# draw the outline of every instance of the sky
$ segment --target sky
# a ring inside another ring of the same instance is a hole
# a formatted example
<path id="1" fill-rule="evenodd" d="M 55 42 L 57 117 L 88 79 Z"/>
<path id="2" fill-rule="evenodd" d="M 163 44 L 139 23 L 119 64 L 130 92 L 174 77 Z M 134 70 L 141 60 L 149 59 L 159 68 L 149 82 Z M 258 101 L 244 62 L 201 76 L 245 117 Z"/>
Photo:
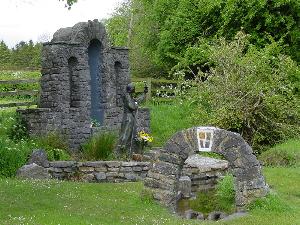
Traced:
<path id="1" fill-rule="evenodd" d="M 54 32 L 60 28 L 73 26 L 78 22 L 82 22 L 95 19 L 100 19 L 108 18 L 116 7 L 117 7 L 122 0 L 80 0 L 72 6 L 71 11 L 64 7 L 65 3 L 58 0 L 1 0 L 0 9 L 0 40 L 2 40 L 11 48 L 21 41 L 26 41 L 33 40 L 34 42 L 41 41 L 50 41 Z"/>

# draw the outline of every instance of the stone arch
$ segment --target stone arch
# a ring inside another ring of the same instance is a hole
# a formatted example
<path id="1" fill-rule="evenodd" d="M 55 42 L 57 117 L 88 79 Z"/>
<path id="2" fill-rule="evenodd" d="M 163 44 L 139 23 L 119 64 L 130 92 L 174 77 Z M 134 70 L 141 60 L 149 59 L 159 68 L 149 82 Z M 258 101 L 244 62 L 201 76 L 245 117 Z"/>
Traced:
<path id="1" fill-rule="evenodd" d="M 260 164 L 253 153 L 252 149 L 239 134 L 221 129 L 200 127 L 200 129 L 211 131 L 213 136 L 209 147 L 211 151 L 224 156 L 229 163 L 229 166 L 235 179 L 235 197 L 237 209 L 242 209 L 253 199 L 265 196 L 268 192 L 268 187 L 263 176 Z M 183 165 L 188 156 L 195 154 L 199 148 L 199 140 L 197 137 L 197 127 L 193 127 L 176 133 L 171 139 L 169 139 L 161 151 L 157 161 L 153 163 L 151 170 L 149 171 L 148 176 L 145 180 L 145 187 L 150 188 L 153 193 L 154 198 L 161 202 L 163 204 L 174 209 L 178 198 L 178 179 L 180 178 Z"/>
<path id="2" fill-rule="evenodd" d="M 76 43 L 82 45 L 86 47 L 89 47 L 90 43 L 93 39 L 96 39 L 100 41 L 105 49 L 109 49 L 110 47 L 107 35 L 105 28 L 105 26 L 96 19 L 92 21 L 90 20 L 87 22 L 80 22 L 76 24 L 72 27 L 62 28 L 55 32 L 51 41 L 52 42 L 59 42 Z"/>

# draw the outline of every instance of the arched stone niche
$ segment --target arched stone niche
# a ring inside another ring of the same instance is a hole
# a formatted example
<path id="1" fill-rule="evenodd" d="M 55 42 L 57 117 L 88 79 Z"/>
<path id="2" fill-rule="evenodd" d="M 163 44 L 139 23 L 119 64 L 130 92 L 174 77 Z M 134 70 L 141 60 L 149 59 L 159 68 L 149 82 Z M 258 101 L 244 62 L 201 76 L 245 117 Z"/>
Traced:
<path id="1" fill-rule="evenodd" d="M 223 156 L 229 163 L 229 167 L 234 177 L 235 183 L 235 197 L 237 210 L 242 209 L 250 202 L 255 199 L 265 196 L 269 190 L 268 186 L 265 181 L 260 164 L 253 153 L 252 149 L 239 134 L 221 129 L 210 127 L 193 127 L 176 133 L 165 145 L 161 151 L 157 160 L 153 165 L 150 171 L 148 172 L 148 176 L 145 180 L 145 187 L 151 190 L 154 198 L 171 209 L 175 209 L 176 204 L 179 195 L 178 190 L 178 181 L 182 174 L 182 169 L 184 162 L 189 156 L 201 151 L 209 151 L 217 153 Z"/>
<path id="2" fill-rule="evenodd" d="M 41 88 L 38 107 L 35 109 L 20 109 L 18 111 L 27 124 L 28 130 L 31 135 L 42 135 L 54 131 L 60 133 L 68 141 L 70 149 L 74 154 L 78 153 L 82 144 L 92 135 L 99 130 L 113 130 L 117 131 L 120 129 L 123 116 L 123 108 L 121 96 L 126 90 L 126 86 L 130 81 L 129 49 L 124 47 L 112 47 L 109 42 L 104 25 L 97 20 L 77 23 L 72 27 L 62 28 L 56 31 L 51 42 L 43 44 L 42 55 L 42 67 Z M 149 122 L 150 114 L 149 109 L 140 109 L 137 118 L 141 124 L 146 126 L 143 130 L 149 129 Z"/>

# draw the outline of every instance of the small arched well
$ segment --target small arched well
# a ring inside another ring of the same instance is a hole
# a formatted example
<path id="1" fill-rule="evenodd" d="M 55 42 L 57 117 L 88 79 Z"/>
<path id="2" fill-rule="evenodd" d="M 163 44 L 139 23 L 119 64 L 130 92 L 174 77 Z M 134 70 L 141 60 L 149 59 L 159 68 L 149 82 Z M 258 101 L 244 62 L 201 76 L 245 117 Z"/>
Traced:
<path id="1" fill-rule="evenodd" d="M 244 209 L 246 205 L 256 198 L 264 197 L 269 191 L 268 186 L 262 173 L 261 165 L 253 153 L 252 149 L 240 135 L 229 131 L 213 127 L 195 127 L 177 132 L 171 139 L 169 139 L 161 151 L 157 161 L 155 161 L 145 180 L 145 188 L 149 189 L 153 193 L 153 197 L 161 203 L 174 210 L 180 195 L 179 185 L 179 181 L 183 174 L 184 164 L 188 157 L 195 154 L 200 151 L 204 151 L 216 153 L 222 155 L 228 162 L 229 169 L 233 175 L 234 179 L 235 199 L 236 210 L 240 210 Z"/>

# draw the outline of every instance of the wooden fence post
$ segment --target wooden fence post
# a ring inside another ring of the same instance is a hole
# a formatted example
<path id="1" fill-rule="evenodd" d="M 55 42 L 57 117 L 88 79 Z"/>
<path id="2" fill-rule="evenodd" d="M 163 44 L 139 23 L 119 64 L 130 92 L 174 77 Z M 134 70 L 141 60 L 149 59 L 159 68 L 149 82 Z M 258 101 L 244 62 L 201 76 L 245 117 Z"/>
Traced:
<path id="1" fill-rule="evenodd" d="M 148 93 L 146 95 L 146 102 L 148 103 L 149 100 L 150 102 L 152 95 L 152 79 L 150 78 L 147 79 Z"/>

